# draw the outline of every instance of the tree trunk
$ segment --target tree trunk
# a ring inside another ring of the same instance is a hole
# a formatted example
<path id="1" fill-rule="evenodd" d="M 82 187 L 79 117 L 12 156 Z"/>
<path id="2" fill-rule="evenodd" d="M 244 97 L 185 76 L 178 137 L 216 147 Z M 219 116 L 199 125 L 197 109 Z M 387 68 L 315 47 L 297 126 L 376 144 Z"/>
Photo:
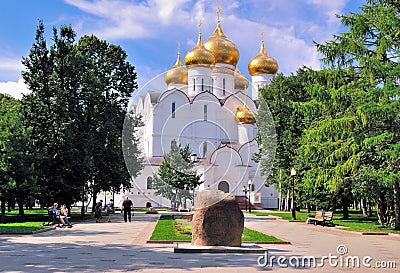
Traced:
<path id="1" fill-rule="evenodd" d="M 372 205 L 371 201 L 368 201 L 368 217 L 372 217 Z"/>
<path id="2" fill-rule="evenodd" d="M 364 197 L 362 197 L 361 201 L 362 213 L 364 217 L 367 217 L 367 205 L 366 198 Z"/>
<path id="3" fill-rule="evenodd" d="M 97 196 L 97 194 L 93 194 L 92 211 L 93 213 L 95 210 Z"/>
<path id="4" fill-rule="evenodd" d="M 394 205 L 395 223 L 395 230 L 400 230 L 400 198 L 399 185 L 399 181 L 395 178 L 393 183 L 394 201 Z"/>
<path id="5" fill-rule="evenodd" d="M 1 215 L 0 222 L 3 223 L 5 222 L 5 212 L 6 208 L 5 203 L 5 198 L 1 198 Z"/>
<path id="6" fill-rule="evenodd" d="M 82 192 L 82 196 L 81 199 L 82 197 L 81 203 L 82 201 L 81 214 L 81 219 L 83 220 L 85 217 L 85 195 L 84 188 Z"/>
<path id="7" fill-rule="evenodd" d="M 383 226 L 386 224 L 387 220 L 387 205 L 385 201 L 385 195 L 384 193 L 380 193 L 378 201 L 378 219 L 379 223 Z"/>
<path id="8" fill-rule="evenodd" d="M 18 203 L 19 215 L 23 218 L 25 217 L 24 212 L 24 200 L 22 199 L 18 199 L 17 202 Z"/>
<path id="9" fill-rule="evenodd" d="M 285 209 L 286 211 L 290 211 L 289 204 L 289 197 L 290 199 L 289 194 L 289 190 L 287 193 L 285 204 Z"/>
<path id="10" fill-rule="evenodd" d="M 349 217 L 349 212 L 348 208 L 349 204 L 348 198 L 345 196 L 343 196 L 342 199 L 343 215 L 343 219 L 348 219 Z"/>

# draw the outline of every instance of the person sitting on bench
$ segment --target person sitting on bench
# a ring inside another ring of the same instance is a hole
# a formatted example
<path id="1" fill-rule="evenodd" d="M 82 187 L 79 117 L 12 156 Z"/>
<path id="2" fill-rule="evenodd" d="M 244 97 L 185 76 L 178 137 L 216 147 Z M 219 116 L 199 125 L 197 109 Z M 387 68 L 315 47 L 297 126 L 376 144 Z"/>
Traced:
<path id="1" fill-rule="evenodd" d="M 53 216 L 54 214 L 54 219 L 59 221 L 59 223 L 62 223 L 60 224 L 71 226 L 70 223 L 65 221 L 66 218 L 67 220 L 68 221 L 67 217 L 62 217 L 62 215 L 60 215 L 60 211 L 58 209 L 57 211 L 58 203 L 55 203 L 54 205 Z"/>
<path id="2" fill-rule="evenodd" d="M 60 215 L 61 217 L 68 226 L 72 226 L 72 225 L 69 220 L 68 217 L 69 211 L 66 205 L 64 204 L 61 209 Z"/>

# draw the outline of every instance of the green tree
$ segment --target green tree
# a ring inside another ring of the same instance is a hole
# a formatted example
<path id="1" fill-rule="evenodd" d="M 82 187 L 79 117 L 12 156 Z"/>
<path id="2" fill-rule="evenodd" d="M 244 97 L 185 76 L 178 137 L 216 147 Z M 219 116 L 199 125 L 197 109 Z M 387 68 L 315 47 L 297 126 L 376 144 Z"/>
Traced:
<path id="1" fill-rule="evenodd" d="M 71 28 L 66 26 L 61 27 L 59 32 L 53 27 L 53 44 L 48 48 L 44 35 L 44 24 L 40 22 L 37 29 L 35 41 L 28 57 L 23 58 L 22 62 L 26 68 L 22 75 L 31 93 L 23 98 L 22 105 L 24 126 L 31 129 L 31 143 L 27 146 L 30 152 L 36 156 L 35 169 L 37 176 L 37 181 L 40 191 L 37 197 L 43 205 L 47 205 L 57 200 L 57 201 L 69 204 L 79 200 L 80 194 L 80 178 L 84 176 L 79 160 L 80 147 L 81 141 L 76 139 L 77 133 L 75 123 L 81 115 L 78 95 L 80 80 L 80 60 L 73 50 L 75 34 Z"/>
<path id="2" fill-rule="evenodd" d="M 23 205 L 28 196 L 34 195 L 36 191 L 35 178 L 33 171 L 33 167 L 32 156 L 26 150 L 28 143 L 28 131 L 21 126 L 21 102 L 5 95 L 0 94 L 0 178 L 1 176 L 0 185 L 1 217 L 1 222 L 4 222 L 5 205 L 8 200 L 15 198 L 19 206 L 19 214 L 24 217 Z"/>
<path id="3" fill-rule="evenodd" d="M 400 226 L 399 161 L 400 134 L 399 99 L 400 94 L 399 79 L 400 66 L 399 62 L 400 52 L 399 48 L 400 42 L 400 5 L 398 1 L 388 0 L 367 0 L 365 5 L 361 7 L 361 13 L 357 14 L 353 13 L 340 16 L 342 23 L 348 30 L 337 36 L 331 41 L 324 44 L 317 44 L 317 48 L 325 56 L 324 61 L 328 64 L 335 67 L 350 67 L 355 70 L 364 84 L 366 93 L 362 101 L 360 100 L 357 110 L 366 130 L 362 132 L 363 144 L 362 149 L 374 148 L 374 152 L 378 157 L 379 164 L 366 163 L 367 167 L 381 185 L 390 184 L 392 188 L 393 204 L 395 220 L 395 229 L 400 231 Z"/>
<path id="4" fill-rule="evenodd" d="M 27 70 L 22 75 L 32 93 L 23 99 L 24 118 L 25 126 L 32 128 L 32 142 L 30 146 L 31 152 L 37 155 L 36 170 L 41 191 L 39 198 L 43 204 L 48 204 L 56 200 L 70 204 L 76 201 L 86 201 L 87 195 L 91 195 L 95 204 L 97 194 L 101 191 L 117 190 L 130 187 L 130 176 L 126 169 L 122 151 L 122 132 L 127 105 L 131 93 L 137 88 L 135 68 L 126 61 L 126 52 L 120 47 L 101 40 L 94 36 L 82 36 L 76 44 L 75 39 L 76 34 L 70 26 L 62 26 L 59 31 L 53 27 L 52 45 L 48 48 L 44 34 L 44 24 L 40 22 L 37 29 L 35 41 L 28 56 L 22 60 Z M 82 217 L 84 212 L 84 206 L 82 206 Z M 137 176 L 137 170 L 132 174 Z"/>
<path id="5" fill-rule="evenodd" d="M 297 162 L 303 172 L 302 178 L 310 196 L 316 194 L 315 190 L 321 190 L 329 195 L 331 200 L 323 205 L 328 208 L 335 208 L 338 203 L 342 205 L 344 213 L 344 218 L 348 218 L 348 209 L 349 203 L 352 198 L 352 179 L 357 172 L 357 167 L 360 161 L 360 133 L 363 127 L 361 120 L 357 113 L 357 103 L 364 94 L 363 90 L 358 88 L 358 83 L 354 79 L 355 75 L 352 70 L 340 69 L 328 69 L 313 72 L 312 79 L 307 88 L 310 98 L 309 102 L 299 104 L 299 109 L 312 121 L 304 131 L 300 143 Z"/>
<path id="6" fill-rule="evenodd" d="M 101 190 L 105 191 L 127 189 L 131 187 L 131 183 L 129 173 L 126 168 L 122 151 L 122 134 L 126 111 L 131 93 L 137 88 L 136 74 L 132 65 L 126 61 L 127 53 L 119 46 L 107 43 L 92 35 L 80 38 L 76 46 L 76 50 L 83 60 L 81 92 L 85 107 L 80 123 L 82 137 L 85 141 L 86 157 L 85 161 L 90 165 L 87 189 L 91 192 L 93 199 L 93 208 L 96 202 L 96 196 Z M 134 120 L 130 123 L 130 130 L 134 132 L 134 127 L 139 125 L 135 117 L 127 117 Z M 134 172 L 130 166 L 131 175 L 135 177 L 141 169 L 141 165 L 137 164 Z M 139 152 L 132 155 L 139 162 Z M 130 143 L 136 148 L 137 141 Z"/>
<path id="7" fill-rule="evenodd" d="M 183 149 L 177 144 L 176 140 L 172 140 L 169 153 L 164 154 L 162 163 L 158 170 L 158 172 L 153 175 L 154 186 L 157 195 L 161 195 L 166 198 L 170 199 L 172 208 L 175 209 L 187 199 L 192 199 L 192 195 L 189 191 L 194 191 L 195 187 L 200 184 L 200 177 L 198 176 L 193 168 L 193 164 L 190 160 L 191 151 L 189 146 L 187 144 Z"/>
<path id="8" fill-rule="evenodd" d="M 268 159 L 273 159 L 270 153 L 275 149 L 270 145 L 276 145 L 276 153 L 272 171 L 272 176 L 267 179 L 267 184 L 276 184 L 282 195 L 289 196 L 291 185 L 290 171 L 295 165 L 296 151 L 299 145 L 301 135 L 303 130 L 309 123 L 308 117 L 303 115 L 296 107 L 299 103 L 309 99 L 306 89 L 310 72 L 309 68 L 303 68 L 298 70 L 296 75 L 285 76 L 279 73 L 270 84 L 261 90 L 262 97 L 264 102 L 260 103 L 259 111 L 257 116 L 258 134 L 258 142 L 260 149 L 258 157 L 266 159 L 260 161 L 263 174 L 268 177 L 270 170 L 271 163 Z M 299 192 L 299 183 L 296 183 L 297 193 Z M 273 131 L 271 124 L 275 124 Z M 286 202 L 290 201 L 287 198 Z"/>

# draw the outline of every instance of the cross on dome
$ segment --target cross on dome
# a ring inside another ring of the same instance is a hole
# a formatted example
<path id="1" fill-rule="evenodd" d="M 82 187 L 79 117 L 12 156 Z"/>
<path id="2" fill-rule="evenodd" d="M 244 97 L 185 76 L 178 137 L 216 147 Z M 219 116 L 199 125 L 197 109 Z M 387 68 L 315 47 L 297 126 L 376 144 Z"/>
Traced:
<path id="1" fill-rule="evenodd" d="M 220 16 L 221 8 L 219 3 L 218 5 L 217 12 L 218 24 L 220 24 Z"/>

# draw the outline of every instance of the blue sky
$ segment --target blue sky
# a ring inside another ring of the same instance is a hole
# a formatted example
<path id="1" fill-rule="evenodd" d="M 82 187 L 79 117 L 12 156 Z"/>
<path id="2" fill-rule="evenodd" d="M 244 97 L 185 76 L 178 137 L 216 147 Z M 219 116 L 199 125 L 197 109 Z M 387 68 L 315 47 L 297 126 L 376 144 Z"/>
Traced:
<path id="1" fill-rule="evenodd" d="M 247 67 L 248 61 L 258 53 L 261 39 L 261 32 L 265 30 L 265 44 L 267 52 L 279 62 L 279 72 L 288 75 L 304 65 L 312 67 L 316 69 L 320 68 L 319 56 L 312 42 L 323 42 L 331 39 L 333 35 L 343 30 L 335 14 L 347 14 L 351 12 L 358 12 L 358 7 L 364 4 L 365 0 L 238 0 L 224 0 L 218 1 L 206 0 L 37 0 L 1 0 L 0 33 L 0 92 L 12 93 L 17 98 L 24 89 L 24 85 L 20 77 L 22 68 L 21 58 L 28 55 L 33 42 L 38 21 L 43 19 L 47 37 L 52 37 L 52 26 L 71 25 L 77 33 L 77 37 L 93 34 L 112 43 L 120 45 L 127 52 L 129 61 L 137 68 L 139 87 L 166 70 L 173 65 L 176 59 L 177 43 L 180 42 L 182 56 L 195 45 L 197 37 L 197 23 L 202 20 L 202 36 L 204 41 L 212 34 L 217 22 L 216 11 L 219 2 L 221 6 L 221 25 L 224 32 L 238 47 L 240 53 L 239 70 L 248 77 Z"/>

